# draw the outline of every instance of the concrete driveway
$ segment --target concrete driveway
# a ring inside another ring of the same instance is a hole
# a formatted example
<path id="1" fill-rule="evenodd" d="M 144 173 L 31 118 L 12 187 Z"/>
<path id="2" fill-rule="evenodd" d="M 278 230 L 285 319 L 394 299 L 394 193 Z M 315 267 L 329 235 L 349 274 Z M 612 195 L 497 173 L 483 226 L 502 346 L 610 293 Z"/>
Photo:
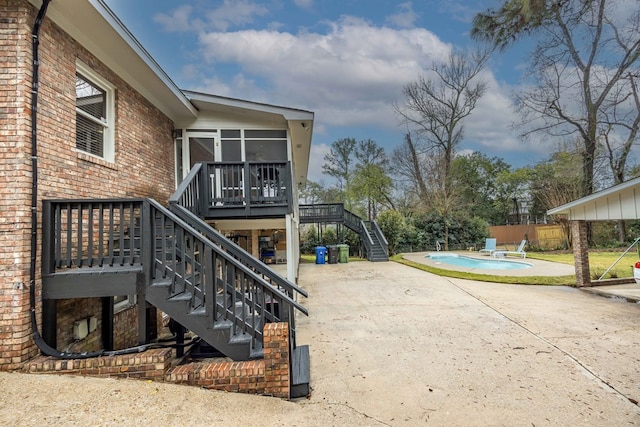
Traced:
<path id="1" fill-rule="evenodd" d="M 300 284 L 309 291 L 309 298 L 300 301 L 310 309 L 311 317 L 298 319 L 298 343 L 310 344 L 312 396 L 297 404 L 312 407 L 319 405 L 340 415 L 335 424 L 343 424 L 349 416 L 353 425 L 544 425 L 640 425 L 640 409 L 636 403 L 640 398 L 640 306 L 618 299 L 604 298 L 574 288 L 504 285 L 444 278 L 395 263 L 354 262 L 346 264 L 302 264 Z"/>

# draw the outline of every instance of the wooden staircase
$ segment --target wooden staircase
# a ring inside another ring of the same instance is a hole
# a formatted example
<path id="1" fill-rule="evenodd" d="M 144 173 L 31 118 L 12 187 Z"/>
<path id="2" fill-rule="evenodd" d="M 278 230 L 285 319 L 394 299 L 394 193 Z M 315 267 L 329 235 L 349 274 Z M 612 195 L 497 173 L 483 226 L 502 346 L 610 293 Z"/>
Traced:
<path id="1" fill-rule="evenodd" d="M 343 224 L 350 229 L 358 234 L 365 254 L 368 260 L 373 262 L 388 261 L 388 244 L 384 235 L 375 221 L 366 221 L 343 207 L 345 206 L 341 203 L 336 203 L 334 204 L 300 205 L 300 216 L 301 223 L 320 223 Z"/>
<path id="2" fill-rule="evenodd" d="M 271 270 L 188 211 L 183 213 L 189 222 L 151 199 L 127 200 L 78 200 L 46 201 L 44 205 L 43 234 L 43 322 L 49 324 L 43 328 L 44 340 L 55 348 L 55 300 L 65 298 L 118 296 L 136 293 L 139 299 L 156 307 L 220 352 L 234 360 L 249 360 L 263 357 L 263 326 L 269 322 L 285 322 L 289 323 L 292 382 L 292 395 L 308 392 L 309 365 L 308 350 L 296 345 L 295 312 L 308 313 L 295 299 L 295 294 L 307 296 L 306 292 Z M 145 304 L 139 304 L 139 342 L 145 344 Z"/>
<path id="3" fill-rule="evenodd" d="M 374 221 L 369 221 L 365 223 L 366 227 L 364 229 L 367 234 L 371 244 L 368 248 L 367 255 L 368 260 L 374 262 L 381 262 L 389 260 L 388 253 L 386 246 L 386 241 L 384 245 L 382 241 L 384 237 L 374 231 L 377 226 Z"/>

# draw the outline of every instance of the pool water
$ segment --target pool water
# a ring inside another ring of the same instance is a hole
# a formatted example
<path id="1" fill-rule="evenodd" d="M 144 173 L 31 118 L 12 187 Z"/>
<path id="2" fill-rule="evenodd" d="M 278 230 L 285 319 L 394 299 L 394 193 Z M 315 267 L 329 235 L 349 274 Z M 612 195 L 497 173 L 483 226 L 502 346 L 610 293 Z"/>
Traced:
<path id="1" fill-rule="evenodd" d="M 431 253 L 425 257 L 436 260 L 440 263 L 469 268 L 503 270 L 522 269 L 532 267 L 532 264 L 524 262 L 501 259 L 478 259 L 456 254 L 445 253 Z"/>

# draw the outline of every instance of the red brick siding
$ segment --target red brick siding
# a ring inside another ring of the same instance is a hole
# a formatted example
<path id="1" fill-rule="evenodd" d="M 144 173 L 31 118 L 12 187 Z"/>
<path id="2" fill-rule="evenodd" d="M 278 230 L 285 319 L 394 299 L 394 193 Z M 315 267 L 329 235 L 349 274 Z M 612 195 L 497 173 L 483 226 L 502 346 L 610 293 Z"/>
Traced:
<path id="1" fill-rule="evenodd" d="M 28 285 L 30 234 L 30 199 L 31 165 L 30 139 L 31 125 L 30 115 L 31 83 L 31 27 L 33 20 L 32 8 L 26 6 L 23 0 L 0 0 L 0 121 L 2 129 L 0 133 L 0 367 L 11 369 L 18 367 L 21 362 L 37 353 L 31 345 L 31 331 L 29 319 L 29 298 Z"/>
<path id="2" fill-rule="evenodd" d="M 138 311 L 136 305 L 118 312 L 114 316 L 114 348 L 119 349 L 131 347 L 138 345 L 138 323 L 137 319 Z"/>
<path id="3" fill-rule="evenodd" d="M 39 200 L 58 198 L 152 197 L 164 204 L 174 189 L 174 153 L 172 135 L 173 123 L 157 109 L 69 36 L 45 18 L 40 35 L 40 75 L 38 121 L 38 164 Z M 31 340 L 28 288 L 30 252 L 31 138 L 31 33 L 36 11 L 26 0 L 0 0 L 0 115 L 3 131 L 0 135 L 0 343 L 0 369 L 14 369 L 38 352 Z M 75 79 L 76 59 L 81 60 L 116 87 L 115 162 L 111 165 L 75 151 Z M 58 310 L 63 314 L 57 324 L 59 350 L 68 345 L 73 321 L 92 315 L 101 320 L 100 305 L 92 303 L 87 308 L 86 301 L 59 301 Z M 38 298 L 40 265 L 38 265 Z M 40 303 L 36 311 L 40 319 Z"/>
<path id="4" fill-rule="evenodd" d="M 56 349 L 63 351 L 75 352 L 90 351 L 95 351 L 102 348 L 101 335 L 102 320 L 101 317 L 101 303 L 100 299 L 94 298 L 84 298 L 86 299 L 66 300 L 57 301 L 58 318 L 57 325 L 57 342 Z M 97 329 L 81 341 L 74 342 L 73 335 L 73 323 L 92 316 L 97 317 L 98 325 Z"/>
<path id="5" fill-rule="evenodd" d="M 138 323 L 137 319 L 138 313 L 138 306 L 133 306 L 118 312 L 114 316 L 114 348 L 119 349 L 132 347 L 139 345 L 138 336 Z M 149 320 L 152 337 L 158 337 L 158 331 L 162 329 L 162 313 L 158 310 L 152 307 L 149 314 L 150 318 Z"/>

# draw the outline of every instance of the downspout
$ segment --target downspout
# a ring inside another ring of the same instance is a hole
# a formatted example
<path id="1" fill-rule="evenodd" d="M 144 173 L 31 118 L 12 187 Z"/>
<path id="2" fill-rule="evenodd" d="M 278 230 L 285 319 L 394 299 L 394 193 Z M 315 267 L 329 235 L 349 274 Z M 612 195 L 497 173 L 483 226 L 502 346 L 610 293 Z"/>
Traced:
<path id="1" fill-rule="evenodd" d="M 51 356 L 56 355 L 57 351 L 49 346 L 43 339 L 40 334 L 37 326 L 36 311 L 36 288 L 37 242 L 37 235 L 38 217 L 37 213 L 38 193 L 38 183 L 37 179 L 38 173 L 37 109 L 38 101 L 39 77 L 39 35 L 41 26 L 49 4 L 51 0 L 43 0 L 43 3 L 39 11 L 34 24 L 32 34 L 32 46 L 33 58 L 32 81 L 31 116 L 31 149 L 32 179 L 31 202 L 31 232 L 30 255 L 29 288 L 30 294 L 30 315 L 34 341 L 38 348 L 45 354 Z"/>
<path id="2" fill-rule="evenodd" d="M 37 257 L 37 234 L 38 218 L 37 214 L 38 198 L 38 187 L 37 176 L 38 172 L 37 129 L 37 112 L 39 81 L 39 32 L 49 4 L 52 0 L 44 0 L 33 26 L 32 37 L 33 61 L 32 78 L 31 120 L 32 167 L 31 224 L 30 266 L 29 279 L 30 315 L 34 342 L 44 355 L 67 359 L 81 359 L 102 356 L 126 354 L 141 352 L 151 348 L 178 347 L 178 345 L 170 345 L 150 344 L 114 351 L 108 351 L 102 350 L 94 352 L 70 353 L 58 351 L 47 344 L 42 337 L 38 329 L 36 314 L 36 279 Z M 193 344 L 193 341 L 179 346 L 185 347 Z"/>

